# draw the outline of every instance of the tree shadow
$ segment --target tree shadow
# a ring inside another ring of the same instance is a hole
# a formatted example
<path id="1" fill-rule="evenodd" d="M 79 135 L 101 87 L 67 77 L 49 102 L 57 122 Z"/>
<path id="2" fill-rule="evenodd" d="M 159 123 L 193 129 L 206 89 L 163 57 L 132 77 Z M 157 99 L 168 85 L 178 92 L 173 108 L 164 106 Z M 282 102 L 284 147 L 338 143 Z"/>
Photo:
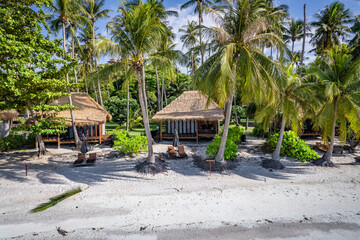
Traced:
<path id="1" fill-rule="evenodd" d="M 0 178 L 8 179 L 12 181 L 23 182 L 29 181 L 30 177 L 36 177 L 41 183 L 48 184 L 64 184 L 68 181 L 90 185 L 93 185 L 98 183 L 116 180 L 138 181 L 139 180 L 152 180 L 144 176 L 139 176 L 139 174 L 135 172 L 134 167 L 138 161 L 136 160 L 127 160 L 124 158 L 114 158 L 98 157 L 94 166 L 74 167 L 72 161 L 75 157 L 71 155 L 60 157 L 50 157 L 47 163 L 28 165 L 28 178 L 25 174 L 25 166 L 24 162 L 18 159 L 14 161 L 8 160 L 2 161 L 0 165 Z M 71 163 L 69 160 L 70 157 Z"/>

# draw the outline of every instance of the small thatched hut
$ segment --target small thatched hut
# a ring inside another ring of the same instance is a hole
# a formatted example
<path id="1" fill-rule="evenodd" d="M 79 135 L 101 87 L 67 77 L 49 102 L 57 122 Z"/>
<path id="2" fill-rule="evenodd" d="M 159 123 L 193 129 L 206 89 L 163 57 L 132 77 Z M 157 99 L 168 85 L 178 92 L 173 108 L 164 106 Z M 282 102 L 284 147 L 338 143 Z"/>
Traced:
<path id="1" fill-rule="evenodd" d="M 0 111 L 0 121 L 1 119 L 0 128 L 0 138 L 4 138 L 8 136 L 10 132 L 11 126 L 13 121 L 15 121 L 18 119 L 19 113 L 16 111 L 10 110 L 6 110 L 4 111 Z"/>
<path id="2" fill-rule="evenodd" d="M 151 121 L 156 122 L 160 122 L 160 142 L 163 139 L 172 139 L 173 137 L 175 127 L 179 134 L 179 139 L 195 139 L 198 141 L 199 137 L 213 137 L 219 133 L 219 120 L 224 119 L 224 111 L 213 101 L 211 99 L 207 108 L 206 105 L 209 97 L 198 91 L 186 91 L 163 109 L 155 114 Z M 165 129 L 163 129 L 163 122 L 165 122 Z"/>
<path id="3" fill-rule="evenodd" d="M 78 93 L 74 92 L 71 93 L 73 105 L 77 107 L 77 109 L 73 111 L 76 126 L 79 137 L 81 138 L 82 134 L 85 134 L 89 142 L 96 142 L 101 143 L 110 136 L 105 134 L 105 123 L 111 120 L 112 116 L 94 100 L 86 93 Z M 71 118 L 70 110 L 66 110 L 68 111 L 63 111 L 58 114 L 58 117 L 62 117 L 66 122 L 67 128 L 67 132 L 61 135 L 45 136 L 43 138 L 44 142 L 57 142 L 59 148 L 61 144 L 65 144 L 74 143 L 74 137 Z M 61 105 L 69 103 L 69 97 L 62 97 L 50 104 L 52 105 Z"/>

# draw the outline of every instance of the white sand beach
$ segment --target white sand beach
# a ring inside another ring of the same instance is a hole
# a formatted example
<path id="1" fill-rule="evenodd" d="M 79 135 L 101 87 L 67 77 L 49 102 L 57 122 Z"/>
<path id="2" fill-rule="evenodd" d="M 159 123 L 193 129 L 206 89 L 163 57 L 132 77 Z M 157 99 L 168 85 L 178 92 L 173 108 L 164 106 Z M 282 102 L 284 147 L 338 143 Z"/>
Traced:
<path id="1" fill-rule="evenodd" d="M 204 172 L 193 165 L 192 158 L 167 161 L 170 167 L 167 173 L 155 175 L 144 175 L 137 173 L 134 169 L 135 164 L 146 156 L 146 152 L 134 158 L 119 156 L 118 152 L 103 146 L 93 149 L 99 155 L 95 166 L 73 168 L 72 164 L 77 154 L 68 148 L 62 149 L 49 148 L 48 156 L 40 161 L 26 152 L 0 154 L 0 238 L 5 239 L 194 239 L 359 239 L 360 233 L 360 165 L 355 164 L 354 157 L 360 154 L 334 154 L 333 160 L 337 167 L 333 168 L 326 168 L 288 158 L 281 158 L 286 167 L 284 170 L 270 171 L 260 166 L 261 157 L 270 157 L 251 150 L 253 146 L 261 144 L 263 140 L 250 137 L 245 145 L 239 147 L 239 163 L 237 168 L 226 174 Z M 55 196 L 76 187 L 81 187 L 84 191 L 71 197 L 40 213 L 30 213 L 31 209 Z M 206 142 L 198 144 L 194 143 L 184 144 L 188 154 L 205 155 Z M 154 146 L 155 154 L 165 152 L 169 143 L 165 142 Z M 58 233 L 57 227 L 67 231 L 67 235 L 63 236 Z M 25 165 L 29 167 L 25 176 Z"/>

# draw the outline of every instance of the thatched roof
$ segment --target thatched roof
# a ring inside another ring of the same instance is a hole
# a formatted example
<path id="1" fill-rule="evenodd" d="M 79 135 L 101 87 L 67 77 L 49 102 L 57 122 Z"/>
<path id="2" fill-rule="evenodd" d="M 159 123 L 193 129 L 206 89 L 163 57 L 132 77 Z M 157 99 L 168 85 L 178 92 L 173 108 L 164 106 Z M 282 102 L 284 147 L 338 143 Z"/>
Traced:
<path id="1" fill-rule="evenodd" d="M 224 112 L 215 102 L 211 100 L 207 109 L 206 104 L 209 97 L 205 95 L 198 91 L 186 91 L 163 109 L 155 114 L 155 116 L 150 120 L 154 121 L 175 120 L 219 120 L 224 119 Z"/>
<path id="2" fill-rule="evenodd" d="M 18 118 L 19 113 L 17 111 L 13 110 L 3 110 L 5 111 L 0 111 L 0 120 L 8 121 L 11 120 L 11 121 L 13 120 L 17 120 Z"/>
<path id="3" fill-rule="evenodd" d="M 91 97 L 86 93 L 80 93 L 74 92 L 71 93 L 73 105 L 77 107 L 77 109 L 73 111 L 76 126 L 91 125 L 106 123 L 106 121 L 110 121 L 113 117 L 103 108 Z M 70 110 L 59 112 L 58 117 L 62 117 L 65 118 L 66 123 L 69 127 L 72 125 L 71 121 Z M 50 105 L 60 105 L 69 103 L 69 98 L 66 96 L 55 101 Z"/>

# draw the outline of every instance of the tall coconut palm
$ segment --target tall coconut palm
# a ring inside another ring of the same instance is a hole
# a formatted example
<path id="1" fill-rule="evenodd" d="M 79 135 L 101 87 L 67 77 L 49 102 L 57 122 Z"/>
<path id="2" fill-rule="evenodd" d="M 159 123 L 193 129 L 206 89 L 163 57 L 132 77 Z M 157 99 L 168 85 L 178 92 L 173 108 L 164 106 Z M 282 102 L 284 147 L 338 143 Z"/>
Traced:
<path id="1" fill-rule="evenodd" d="M 109 17 L 108 13 L 112 10 L 108 9 L 102 9 L 105 3 L 105 0 L 85 0 L 82 5 L 80 9 L 83 14 L 87 17 L 88 17 L 91 22 L 92 26 L 92 33 L 93 45 L 95 45 L 95 22 L 99 19 L 107 18 Z M 103 101 L 101 93 L 101 89 L 100 85 L 99 76 L 97 79 L 99 98 L 101 106 L 103 106 Z M 98 71 L 97 60 L 97 56 L 95 52 L 96 51 L 94 51 L 93 55 L 95 63 L 95 71 Z"/>
<path id="2" fill-rule="evenodd" d="M 278 35 L 269 31 L 271 25 L 267 24 L 269 16 L 266 10 L 267 6 L 262 0 L 238 0 L 233 3 L 229 0 L 229 5 L 223 17 L 216 19 L 220 23 L 220 27 L 213 27 L 206 30 L 218 40 L 219 44 L 219 50 L 210 57 L 197 71 L 195 77 L 197 88 L 209 95 L 209 97 L 216 99 L 221 106 L 226 105 L 226 114 L 222 138 L 219 150 L 215 158 L 218 163 L 225 165 L 224 155 L 225 145 L 229 127 L 233 97 L 238 86 L 243 94 L 243 101 L 245 104 L 255 98 L 258 101 L 266 99 L 271 102 L 272 92 L 275 87 L 273 83 L 273 75 L 277 73 L 277 68 L 275 68 L 275 62 L 265 56 L 259 48 L 259 41 L 274 41 L 279 46 L 282 42 Z"/>
<path id="3" fill-rule="evenodd" d="M 317 115 L 316 125 L 322 128 L 322 137 L 325 142 L 328 142 L 328 137 L 330 140 L 330 144 L 328 149 L 322 158 L 313 161 L 313 164 L 325 166 L 335 166 L 331 160 L 334 146 L 335 136 L 335 131 L 336 123 L 339 122 L 340 139 L 344 144 L 346 140 L 347 127 L 347 123 L 356 136 L 360 138 L 360 107 L 355 103 L 353 99 L 359 99 L 359 94 L 356 90 L 360 87 L 360 81 L 358 77 L 360 72 L 360 57 L 354 59 L 345 44 L 341 45 L 336 45 L 331 49 L 325 51 L 325 55 L 321 62 L 320 66 L 311 68 L 311 72 L 315 73 L 319 80 L 319 84 L 323 87 L 323 92 L 320 94 L 325 96 L 324 103 Z"/>
<path id="4" fill-rule="evenodd" d="M 293 55 L 294 51 L 294 45 L 295 41 L 299 40 L 303 38 L 303 21 L 299 20 L 296 20 L 292 18 L 289 18 L 287 23 L 287 27 L 286 27 L 283 29 L 284 33 L 284 39 L 286 42 L 291 41 L 292 45 L 291 52 Z"/>
<path id="5" fill-rule="evenodd" d="M 202 25 L 203 21 L 203 13 L 212 9 L 215 9 L 216 7 L 215 2 L 218 2 L 215 0 L 189 0 L 189 1 L 180 6 L 180 10 L 195 6 L 194 13 L 198 13 L 199 25 L 200 26 Z M 198 31 L 199 31 L 199 44 L 201 47 L 202 43 L 202 33 L 201 26 Z M 204 61 L 204 53 L 205 52 L 201 51 L 201 62 L 203 65 Z"/>
<path id="6" fill-rule="evenodd" d="M 316 52 L 321 55 L 327 50 L 335 45 L 340 44 L 340 40 L 348 36 L 351 31 L 350 27 L 346 25 L 353 22 L 352 15 L 349 9 L 345 9 L 345 7 L 343 3 L 337 1 L 326 7 L 314 16 L 317 19 L 311 23 L 311 26 L 315 28 L 315 33 L 313 37 L 310 42 L 315 46 Z"/>
<path id="7" fill-rule="evenodd" d="M 76 3 L 72 0 L 57 0 L 50 6 L 50 10 L 53 14 L 54 13 L 51 17 L 50 26 L 56 32 L 60 30 L 60 28 L 62 29 L 63 41 L 63 47 L 66 52 L 66 34 L 65 29 L 67 24 L 69 24 L 69 19 L 73 19 L 75 18 L 75 14 L 73 10 Z M 80 138 L 79 138 L 75 124 L 75 118 L 72 109 L 70 109 L 70 112 L 73 130 L 76 147 L 79 148 L 81 144 Z M 72 107 L 73 106 L 70 87 L 69 89 L 68 87 L 69 99 L 69 103 Z M 66 80 L 69 85 L 69 77 L 67 72 L 66 74 Z"/>
<path id="8" fill-rule="evenodd" d="M 154 13 L 146 4 L 140 4 L 142 5 L 135 6 L 130 9 L 120 9 L 120 15 L 113 18 L 111 22 L 107 23 L 112 35 L 113 41 L 117 43 L 121 46 L 122 52 L 128 56 L 130 66 L 136 73 L 138 84 L 139 100 L 143 117 L 145 130 L 148 143 L 148 155 L 146 165 L 143 166 L 149 169 L 149 165 L 155 165 L 155 158 L 152 145 L 152 138 L 150 130 L 148 112 L 146 108 L 146 103 L 144 97 L 143 86 L 144 82 L 142 76 L 145 58 L 157 45 L 161 38 L 168 30 L 166 27 Z"/>
<path id="9" fill-rule="evenodd" d="M 302 121 L 302 116 L 308 111 L 313 110 L 316 106 L 317 100 L 316 95 L 312 89 L 310 84 L 303 84 L 299 76 L 294 71 L 294 65 L 290 65 L 286 67 L 284 65 L 284 74 L 279 78 L 275 79 L 275 82 L 279 91 L 277 91 L 275 101 L 268 104 L 257 111 L 255 118 L 258 122 L 262 122 L 266 128 L 275 116 L 281 115 L 281 124 L 278 142 L 275 150 L 272 155 L 273 165 L 275 169 L 283 168 L 284 166 L 279 162 L 280 158 L 280 151 L 286 125 L 291 125 L 294 132 L 297 133 Z"/>
<path id="10" fill-rule="evenodd" d="M 352 53 L 352 55 L 356 57 L 360 57 L 360 15 L 357 15 L 355 19 L 355 23 L 354 24 L 351 28 L 352 31 L 355 35 L 351 41 L 350 40 L 349 44 L 354 50 Z"/>
<path id="11" fill-rule="evenodd" d="M 198 41 L 198 31 L 196 31 L 196 22 L 194 21 L 188 21 L 187 25 L 183 25 L 179 30 L 180 33 L 182 33 L 180 40 L 181 40 L 183 44 L 182 48 L 184 49 L 185 48 L 189 50 L 187 55 L 189 55 L 191 64 L 192 79 L 194 79 L 194 74 L 196 69 L 195 64 L 196 66 L 196 57 L 194 52 L 193 49 L 196 45 Z"/>

